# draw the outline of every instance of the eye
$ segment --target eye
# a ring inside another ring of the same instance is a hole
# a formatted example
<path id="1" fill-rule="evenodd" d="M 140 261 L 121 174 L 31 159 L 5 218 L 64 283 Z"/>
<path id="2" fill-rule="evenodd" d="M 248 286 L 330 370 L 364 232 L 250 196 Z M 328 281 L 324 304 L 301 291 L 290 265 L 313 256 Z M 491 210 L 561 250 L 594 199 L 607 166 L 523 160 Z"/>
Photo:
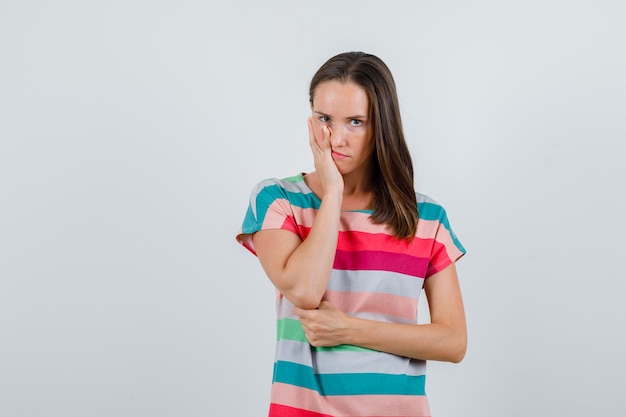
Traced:
<path id="1" fill-rule="evenodd" d="M 360 120 L 356 119 L 352 119 L 350 122 L 351 126 L 355 127 L 362 126 L 363 122 Z"/>
<path id="2" fill-rule="evenodd" d="M 320 116 L 319 119 L 322 123 L 326 123 L 330 122 L 330 118 L 327 116 Z"/>

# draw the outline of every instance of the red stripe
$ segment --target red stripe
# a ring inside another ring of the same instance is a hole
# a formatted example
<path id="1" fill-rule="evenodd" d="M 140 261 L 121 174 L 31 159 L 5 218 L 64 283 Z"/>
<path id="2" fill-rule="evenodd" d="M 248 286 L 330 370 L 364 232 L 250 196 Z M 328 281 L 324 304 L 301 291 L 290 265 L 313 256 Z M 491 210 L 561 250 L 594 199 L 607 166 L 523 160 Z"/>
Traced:
<path id="1" fill-rule="evenodd" d="M 452 262 L 447 253 L 447 249 L 443 243 L 435 242 L 432 253 L 429 267 L 425 276 L 427 278 L 431 276 L 440 271 L 446 267 Z"/>
<path id="2" fill-rule="evenodd" d="M 437 243 L 433 238 L 424 238 L 416 237 L 411 241 L 404 239 L 399 239 L 393 236 L 381 233 L 370 233 L 358 231 L 339 231 L 338 238 L 337 248 L 341 250 L 367 250 L 409 254 L 413 256 L 424 257 L 429 257 L 434 244 Z M 301 237 L 306 238 L 310 232 L 311 228 L 298 225 Z"/>
<path id="3" fill-rule="evenodd" d="M 276 404 L 271 404 L 269 413 L 268 417 L 335 417 L 328 414 L 323 414 L 315 412 L 287 406 Z M 430 417 L 430 413 L 428 409 L 426 409 L 427 414 L 419 414 L 420 417 Z M 372 415 L 369 417 L 390 417 L 386 414 L 384 415 Z M 419 416 L 416 414 L 410 414 L 412 415 L 406 417 Z"/>
<path id="4" fill-rule="evenodd" d="M 311 411 L 291 407 L 272 403 L 270 406 L 270 409 L 268 417 L 334 417 L 330 415 L 318 413 Z"/>
<path id="5" fill-rule="evenodd" d="M 333 266 L 334 269 L 343 270 L 367 270 L 388 271 L 400 273 L 417 277 L 424 278 L 428 267 L 428 259 L 403 254 L 399 254 L 380 251 L 349 251 L 337 250 Z"/>
<path id="6" fill-rule="evenodd" d="M 416 237 L 411 241 L 398 239 L 392 236 L 381 233 L 370 233 L 354 231 L 340 231 L 338 236 L 337 251 L 334 264 L 334 269 L 351 270 L 377 270 L 401 273 L 422 278 L 430 276 L 442 269 L 441 266 L 447 266 L 450 262 L 445 244 L 434 239 L 427 239 Z M 310 232 L 311 228 L 298 225 L 300 236 L 305 240 Z M 286 221 L 282 228 L 289 228 Z"/>
<path id="7" fill-rule="evenodd" d="M 290 231 L 298 235 L 298 231 L 297 227 L 296 222 L 293 216 L 286 216 L 283 223 L 281 226 L 281 229 Z"/>
<path id="8" fill-rule="evenodd" d="M 373 417 L 421 417 L 430 416 L 429 404 L 427 396 L 397 395 L 359 395 L 335 396 L 323 397 L 316 391 L 277 382 L 273 383 L 272 387 L 271 404 L 276 405 L 281 404 L 280 407 L 291 407 L 299 410 L 303 407 L 313 412 L 329 414 L 336 417 L 364 416 Z"/>
<path id="9" fill-rule="evenodd" d="M 358 231 L 352 231 L 346 232 L 340 231 L 338 239 L 338 249 L 347 250 L 357 249 L 382 251 L 400 253 L 406 253 L 415 256 L 427 256 L 432 245 L 432 239 L 426 239 L 415 237 L 412 242 L 405 239 L 399 239 L 391 235 L 380 233 L 370 233 Z"/>

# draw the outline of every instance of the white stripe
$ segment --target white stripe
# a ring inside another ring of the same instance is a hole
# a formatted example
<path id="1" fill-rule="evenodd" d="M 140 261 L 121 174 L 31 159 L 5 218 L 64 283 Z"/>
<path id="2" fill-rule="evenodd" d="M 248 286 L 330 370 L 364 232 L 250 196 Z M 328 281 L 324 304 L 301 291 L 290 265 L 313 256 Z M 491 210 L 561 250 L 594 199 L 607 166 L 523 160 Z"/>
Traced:
<path id="1" fill-rule="evenodd" d="M 345 373 L 374 373 L 419 376 L 426 374 L 426 361 L 412 359 L 377 351 L 316 351 L 307 343 L 288 340 L 282 340 L 277 343 L 276 359 L 312 367 L 315 373 L 322 374 Z"/>

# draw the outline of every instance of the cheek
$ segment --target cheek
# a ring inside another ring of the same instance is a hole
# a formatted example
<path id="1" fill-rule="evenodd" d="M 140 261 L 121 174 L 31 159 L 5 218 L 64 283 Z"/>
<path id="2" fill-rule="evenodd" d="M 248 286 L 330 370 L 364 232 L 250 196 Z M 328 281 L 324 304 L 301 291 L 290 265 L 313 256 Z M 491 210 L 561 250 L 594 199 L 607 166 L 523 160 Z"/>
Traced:
<path id="1" fill-rule="evenodd" d="M 370 146 L 370 145 L 373 141 L 370 134 L 369 133 L 366 129 L 362 129 L 358 130 L 355 129 L 349 132 L 350 137 L 362 144 L 364 148 L 366 148 Z"/>
<path id="2" fill-rule="evenodd" d="M 375 142 L 372 136 L 368 134 L 367 134 L 363 136 L 363 141 L 365 144 L 364 148 L 366 149 L 368 153 L 371 153 L 375 151 Z"/>

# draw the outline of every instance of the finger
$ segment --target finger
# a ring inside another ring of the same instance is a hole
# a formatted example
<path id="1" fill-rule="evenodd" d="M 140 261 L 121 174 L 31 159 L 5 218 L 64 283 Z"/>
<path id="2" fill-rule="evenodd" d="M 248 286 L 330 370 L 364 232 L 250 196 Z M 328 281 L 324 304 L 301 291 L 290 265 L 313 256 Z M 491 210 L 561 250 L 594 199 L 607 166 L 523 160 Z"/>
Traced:
<path id="1" fill-rule="evenodd" d="M 294 306 L 292 310 L 293 314 L 299 317 L 303 317 L 302 316 L 307 311 L 300 308 Z"/>
<path id="2" fill-rule="evenodd" d="M 314 311 L 315 310 L 307 310 L 299 308 L 294 306 L 292 310 L 293 313 L 301 319 L 306 319 L 310 318 Z"/>
<path id="3" fill-rule="evenodd" d="M 322 123 L 321 130 L 321 136 L 319 131 L 315 129 L 315 123 L 312 117 L 309 117 L 308 121 L 309 129 L 309 139 L 312 147 L 314 142 L 321 151 L 329 150 L 331 147 L 331 141 L 332 131 L 328 125 Z"/>
<path id="4" fill-rule="evenodd" d="M 301 326 L 305 334 L 307 334 L 311 331 L 310 330 L 306 323 L 305 322 L 301 322 Z"/>
<path id="5" fill-rule="evenodd" d="M 331 132 L 328 126 L 324 125 L 322 128 L 323 135 L 323 139 L 325 147 L 330 147 L 330 144 Z"/>
<path id="6" fill-rule="evenodd" d="M 311 147 L 311 148 L 316 149 L 314 148 L 319 148 L 319 144 L 316 137 L 312 119 L 310 116 L 307 120 L 307 122 L 309 133 L 309 143 Z"/>
<path id="7" fill-rule="evenodd" d="M 310 140 L 314 138 L 313 126 L 311 117 L 308 117 L 307 120 L 307 125 L 309 134 L 309 138 Z"/>

